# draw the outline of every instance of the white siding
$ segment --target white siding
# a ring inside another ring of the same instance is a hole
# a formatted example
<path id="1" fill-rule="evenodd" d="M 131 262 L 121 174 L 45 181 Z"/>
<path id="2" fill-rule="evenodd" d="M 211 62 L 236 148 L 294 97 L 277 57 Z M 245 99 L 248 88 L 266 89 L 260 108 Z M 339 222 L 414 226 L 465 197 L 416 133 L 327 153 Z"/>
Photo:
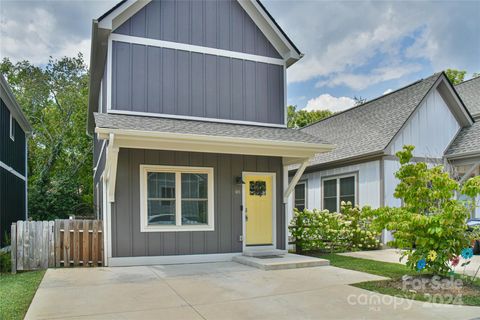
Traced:
<path id="1" fill-rule="evenodd" d="M 404 144 L 415 145 L 414 156 L 419 157 L 438 158 L 442 158 L 446 149 L 460 129 L 460 126 L 443 99 L 437 90 L 433 90 L 427 97 L 417 110 L 415 111 L 402 129 L 393 140 L 388 151 L 389 154 L 393 155 L 402 148 Z"/>
<path id="2" fill-rule="evenodd" d="M 357 201 L 360 206 L 370 205 L 372 207 L 376 208 L 380 206 L 380 161 L 372 161 L 359 164 L 346 166 L 317 172 L 308 173 L 303 175 L 300 181 L 307 181 L 307 208 L 311 210 L 314 209 L 321 209 L 321 194 L 322 196 L 321 183 L 322 177 L 327 177 L 346 174 L 349 173 L 358 173 L 358 179 L 357 185 L 358 191 L 358 197 Z M 291 195 L 287 204 L 288 220 L 289 222 L 291 220 L 293 213 L 293 195 Z"/>

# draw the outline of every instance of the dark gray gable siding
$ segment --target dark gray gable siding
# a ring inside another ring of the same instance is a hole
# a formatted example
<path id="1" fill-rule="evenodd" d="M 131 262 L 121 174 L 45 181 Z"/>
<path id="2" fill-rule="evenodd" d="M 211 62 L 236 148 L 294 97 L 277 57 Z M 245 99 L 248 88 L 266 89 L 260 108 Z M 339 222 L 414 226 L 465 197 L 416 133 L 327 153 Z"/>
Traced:
<path id="1" fill-rule="evenodd" d="M 237 0 L 199 0 L 195 1 L 181 0 L 174 1 L 170 0 L 154 0 L 116 29 L 114 33 L 196 45 L 271 57 L 280 58 L 279 54 L 269 41 L 239 4 Z"/>
<path id="2" fill-rule="evenodd" d="M 284 75 L 282 66 L 199 53 L 113 41 L 112 109 L 117 110 L 153 113 L 258 122 L 277 124 L 284 124 Z"/>
<path id="3" fill-rule="evenodd" d="M 242 244 L 238 239 L 242 232 L 242 214 L 240 208 L 242 197 L 241 190 L 243 186 L 235 184 L 235 177 L 241 176 L 242 171 L 276 172 L 277 226 L 277 245 L 280 249 L 285 247 L 285 218 L 282 200 L 282 163 L 281 158 L 203 153 L 196 153 L 131 149 L 120 149 L 116 187 L 116 200 L 112 205 L 112 257 L 148 256 L 202 254 L 242 252 Z M 213 167 L 215 183 L 215 231 L 203 232 L 152 232 L 144 233 L 140 232 L 140 217 L 139 168 L 141 164 Z"/>
<path id="4" fill-rule="evenodd" d="M 10 138 L 10 112 L 4 101 L 0 99 L 0 161 L 11 167 L 22 175 L 25 175 L 25 133 L 16 120 L 15 122 L 15 138 L 13 142 Z"/>
<path id="5" fill-rule="evenodd" d="M 5 235 L 10 233 L 10 225 L 14 222 L 25 219 L 26 205 L 25 181 L 0 166 L 0 247 L 6 246 L 5 239 Z M 22 175 L 26 176 L 25 167 L 25 133 L 19 124 L 15 120 L 15 141 L 10 140 L 10 112 L 3 100 L 0 99 L 0 160 L 8 166 L 12 168 Z"/>

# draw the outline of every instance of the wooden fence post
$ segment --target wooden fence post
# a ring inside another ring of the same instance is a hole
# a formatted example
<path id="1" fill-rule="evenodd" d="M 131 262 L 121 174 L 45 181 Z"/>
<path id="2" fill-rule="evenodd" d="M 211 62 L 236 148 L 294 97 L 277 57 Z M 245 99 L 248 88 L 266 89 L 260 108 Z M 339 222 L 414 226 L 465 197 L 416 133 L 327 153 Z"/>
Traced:
<path id="1" fill-rule="evenodd" d="M 47 258 L 48 267 L 55 267 L 55 240 L 54 235 L 55 229 L 55 225 L 54 221 L 49 221 L 47 222 L 48 234 L 48 242 L 47 240 L 48 246 L 48 260 Z"/>
<path id="2" fill-rule="evenodd" d="M 23 221 L 17 221 L 17 259 L 16 257 L 17 265 L 17 270 L 24 270 L 24 266 L 23 262 L 24 256 L 24 229 L 24 225 Z"/>
<path id="3" fill-rule="evenodd" d="M 16 261 L 17 257 L 17 249 L 16 230 L 16 224 L 14 223 L 12 223 L 11 228 L 11 273 L 14 274 L 16 273 L 17 269 Z"/>
<path id="4" fill-rule="evenodd" d="M 56 219 L 54 223 L 55 229 L 54 241 L 55 245 L 55 267 L 60 267 L 61 255 L 61 235 L 61 230 L 60 232 L 61 226 L 61 220 L 57 219 Z"/>
<path id="5" fill-rule="evenodd" d="M 93 226 L 92 231 L 93 229 L 92 236 L 92 259 L 93 265 L 95 268 L 98 264 L 98 220 L 94 220 L 93 222 Z"/>

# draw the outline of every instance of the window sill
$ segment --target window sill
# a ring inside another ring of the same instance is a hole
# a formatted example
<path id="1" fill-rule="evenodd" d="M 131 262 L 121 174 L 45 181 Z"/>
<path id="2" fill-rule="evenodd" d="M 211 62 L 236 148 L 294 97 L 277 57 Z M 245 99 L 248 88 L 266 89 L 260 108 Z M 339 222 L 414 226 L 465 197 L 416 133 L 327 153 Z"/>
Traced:
<path id="1" fill-rule="evenodd" d="M 168 226 L 147 226 L 143 225 L 142 227 L 141 225 L 141 232 L 182 232 L 203 231 L 214 231 L 214 226 L 208 225 L 202 225 L 196 226 L 192 225 L 178 226 L 174 225 Z"/>

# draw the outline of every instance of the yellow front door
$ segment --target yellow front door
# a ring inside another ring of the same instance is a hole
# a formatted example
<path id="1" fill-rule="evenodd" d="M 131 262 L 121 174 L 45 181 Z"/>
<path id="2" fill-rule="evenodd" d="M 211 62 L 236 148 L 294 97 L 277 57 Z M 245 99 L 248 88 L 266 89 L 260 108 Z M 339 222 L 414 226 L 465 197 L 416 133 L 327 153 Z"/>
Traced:
<path id="1" fill-rule="evenodd" d="M 248 175 L 244 177 L 245 206 L 246 234 L 246 245 L 273 245 L 273 225 L 272 221 L 273 209 L 273 177 L 270 175 Z"/>

